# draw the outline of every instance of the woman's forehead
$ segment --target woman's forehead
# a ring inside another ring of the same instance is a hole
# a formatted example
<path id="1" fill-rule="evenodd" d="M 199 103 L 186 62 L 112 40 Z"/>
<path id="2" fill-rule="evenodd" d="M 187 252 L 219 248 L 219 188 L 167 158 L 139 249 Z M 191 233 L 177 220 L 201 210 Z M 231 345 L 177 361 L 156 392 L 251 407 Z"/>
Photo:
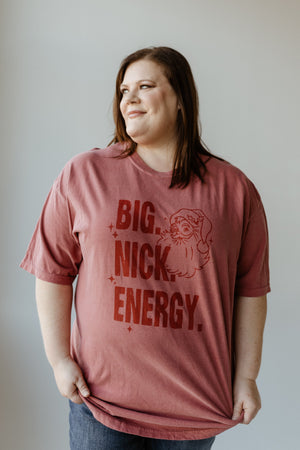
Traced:
<path id="1" fill-rule="evenodd" d="M 127 84 L 125 83 L 130 82 L 142 80 L 153 79 L 153 81 L 161 81 L 167 79 L 164 72 L 164 68 L 159 64 L 151 60 L 147 59 L 141 59 L 130 64 L 127 68 L 125 72 L 124 77 L 121 84 Z"/>

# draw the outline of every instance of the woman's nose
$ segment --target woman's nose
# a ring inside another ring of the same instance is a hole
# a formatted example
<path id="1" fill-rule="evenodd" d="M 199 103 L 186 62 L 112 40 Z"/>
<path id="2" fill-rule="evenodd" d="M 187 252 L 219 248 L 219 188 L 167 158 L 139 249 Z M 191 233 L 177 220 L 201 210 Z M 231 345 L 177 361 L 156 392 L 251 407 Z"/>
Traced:
<path id="1" fill-rule="evenodd" d="M 126 96 L 126 102 L 129 103 L 138 103 L 140 101 L 137 93 L 135 90 L 131 90 L 133 91 L 128 92 Z"/>

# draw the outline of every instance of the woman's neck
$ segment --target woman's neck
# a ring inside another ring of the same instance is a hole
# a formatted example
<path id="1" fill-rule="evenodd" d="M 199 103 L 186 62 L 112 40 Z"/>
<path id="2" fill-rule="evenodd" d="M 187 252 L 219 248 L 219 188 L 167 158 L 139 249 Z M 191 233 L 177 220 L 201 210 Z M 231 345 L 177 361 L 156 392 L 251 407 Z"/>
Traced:
<path id="1" fill-rule="evenodd" d="M 173 169 L 175 150 L 174 146 L 169 145 L 162 147 L 155 147 L 144 145 L 138 144 L 136 150 L 138 154 L 147 165 L 154 170 L 161 172 L 168 172 Z"/>

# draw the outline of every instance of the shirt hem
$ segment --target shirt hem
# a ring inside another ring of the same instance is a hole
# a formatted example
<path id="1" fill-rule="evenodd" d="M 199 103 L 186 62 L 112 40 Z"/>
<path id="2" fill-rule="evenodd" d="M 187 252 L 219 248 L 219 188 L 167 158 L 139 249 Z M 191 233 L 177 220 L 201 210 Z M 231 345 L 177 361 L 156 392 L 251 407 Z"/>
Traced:
<path id="1" fill-rule="evenodd" d="M 29 273 L 44 281 L 65 285 L 71 285 L 74 281 L 75 277 L 66 276 L 62 275 L 48 273 L 43 271 L 39 269 L 27 262 L 23 261 L 22 261 L 19 267 L 25 270 Z"/>
<path id="2" fill-rule="evenodd" d="M 83 398 L 83 399 L 87 406 L 91 411 L 95 419 L 97 420 L 105 426 L 120 432 L 126 433 L 148 438 L 171 440 L 197 440 L 211 438 L 237 425 L 241 422 L 242 418 L 241 418 L 236 421 L 232 421 L 232 424 L 228 425 L 215 425 L 214 427 L 201 429 L 196 427 L 191 429 L 184 428 L 184 427 L 168 429 L 158 425 L 154 425 L 154 427 L 145 427 L 140 423 L 123 418 L 117 417 L 113 417 L 97 408 L 91 408 L 91 404 Z"/>
<path id="3" fill-rule="evenodd" d="M 271 291 L 270 285 L 266 285 L 265 287 L 257 288 L 236 288 L 235 292 L 235 296 L 236 295 L 251 297 L 257 297 L 265 295 Z"/>

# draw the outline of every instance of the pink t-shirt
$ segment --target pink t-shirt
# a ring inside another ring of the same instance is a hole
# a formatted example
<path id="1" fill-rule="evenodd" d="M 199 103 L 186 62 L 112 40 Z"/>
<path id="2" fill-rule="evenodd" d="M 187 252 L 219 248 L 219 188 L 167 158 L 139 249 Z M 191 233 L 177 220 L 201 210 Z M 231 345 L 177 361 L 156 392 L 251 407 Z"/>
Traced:
<path id="1" fill-rule="evenodd" d="M 146 165 L 137 153 L 122 159 L 111 157 L 119 154 L 123 144 L 116 144 L 105 149 L 95 149 L 75 156 L 66 165 L 53 184 L 21 267 L 45 281 L 61 284 L 71 284 L 78 275 L 75 297 L 76 319 L 72 331 L 72 355 L 81 367 L 92 394 L 84 400 L 96 418 L 105 425 L 116 430 L 143 436 L 164 439 L 201 439 L 213 436 L 237 424 L 240 420 L 232 421 L 232 317 L 235 295 L 255 297 L 269 293 L 268 250 L 267 224 L 261 200 L 254 186 L 240 170 L 228 163 L 212 158 L 208 161 L 204 184 L 196 177 L 185 189 L 169 188 L 171 172 L 157 172 Z"/>

